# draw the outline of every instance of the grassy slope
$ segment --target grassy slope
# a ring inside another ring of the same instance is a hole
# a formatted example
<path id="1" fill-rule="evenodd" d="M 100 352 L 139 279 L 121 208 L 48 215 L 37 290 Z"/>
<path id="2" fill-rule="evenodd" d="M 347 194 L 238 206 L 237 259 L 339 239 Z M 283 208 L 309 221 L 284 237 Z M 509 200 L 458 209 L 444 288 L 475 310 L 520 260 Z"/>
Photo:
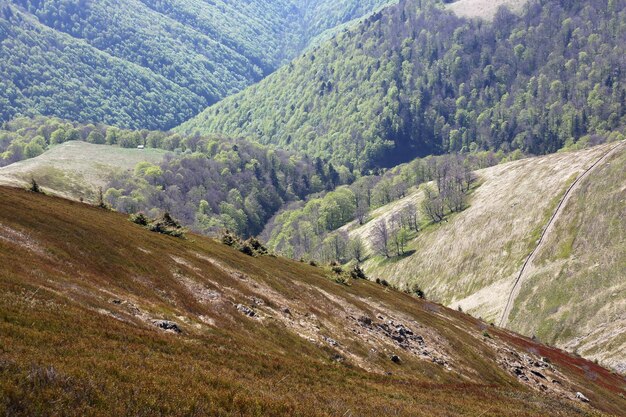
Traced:
<path id="1" fill-rule="evenodd" d="M 564 192 L 579 174 L 601 156 L 611 145 L 604 145 L 583 151 L 556 154 L 541 158 L 527 159 L 490 168 L 479 172 L 482 184 L 472 195 L 469 209 L 450 218 L 448 223 L 427 226 L 411 243 L 409 249 L 416 252 L 404 257 L 387 260 L 374 257 L 365 263 L 367 272 L 374 277 L 384 278 L 399 285 L 417 283 L 425 290 L 428 297 L 453 307 L 461 306 L 464 310 L 494 322 L 501 316 L 514 280 L 527 256 L 531 251 Z M 608 363 L 615 366 L 626 359 L 608 344 L 597 351 L 598 358 L 610 359 Z M 598 312 L 597 305 L 587 304 L 581 311 L 577 326 L 585 322 L 592 323 L 592 317 Z M 371 221 L 361 228 L 348 227 L 352 234 L 367 236 L 375 222 Z M 394 209 L 402 205 L 402 201 L 375 211 L 374 216 L 391 216 Z M 407 198 L 419 202 L 423 196 L 418 192 Z M 593 287 L 601 287 L 608 282 L 599 279 Z M 595 253 L 591 242 L 582 249 Z M 559 345 L 564 346 L 566 338 L 560 338 Z M 611 352 L 622 357 L 617 362 Z M 612 213 L 619 213 L 619 202 Z M 594 234 L 593 240 L 603 236 Z M 567 342 L 573 341 L 571 335 Z"/>
<path id="2" fill-rule="evenodd" d="M 538 344 L 443 307 L 362 281 L 343 287 L 325 277 L 325 270 L 273 257 L 251 258 L 201 236 L 180 240 L 150 233 L 126 221 L 124 216 L 56 198 L 0 186 L 0 399 L 0 413 L 10 415 L 264 415 L 324 416 L 333 415 L 417 415 L 550 416 L 598 415 L 572 395 L 581 390 L 596 408 L 618 415 L 626 409 L 625 380 L 590 362 Z M 425 346 L 403 349 L 395 341 L 357 323 L 362 314 L 379 321 L 401 322 L 423 337 Z M 523 385 L 506 361 L 529 363 L 548 357 L 554 369 L 540 369 L 549 379 L 541 380 L 526 370 L 530 383 Z M 183 334 L 165 333 L 152 325 L 152 318 L 178 321 Z M 257 310 L 255 319 L 241 314 L 235 306 L 241 302 Z M 394 352 L 403 360 L 398 366 L 388 359 Z"/>
<path id="3" fill-rule="evenodd" d="M 459 0 L 448 5 L 447 7 L 461 17 L 470 18 L 480 18 L 488 20 L 492 20 L 496 13 L 499 7 L 504 6 L 515 13 L 521 13 L 528 0 Z"/>
<path id="4" fill-rule="evenodd" d="M 575 349 L 587 357 L 603 359 L 618 364 L 622 372 L 626 372 L 626 297 L 626 203 L 626 151 L 622 150 L 585 180 L 575 195 L 564 208 L 564 212 L 533 264 L 532 278 L 522 288 L 514 309 L 514 319 L 510 327 L 526 334 L 535 334 L 542 340 Z"/>
<path id="5" fill-rule="evenodd" d="M 24 186 L 33 178 L 48 192 L 75 199 L 84 198 L 88 200 L 93 200 L 98 187 L 105 187 L 108 176 L 113 172 L 119 170 L 132 170 L 140 162 L 146 161 L 156 163 L 162 160 L 167 151 L 152 149 L 139 150 L 135 149 L 128 149 L 103 145 L 96 145 L 78 141 L 72 141 L 55 146 L 40 156 L 0 168 L 0 184 Z"/>

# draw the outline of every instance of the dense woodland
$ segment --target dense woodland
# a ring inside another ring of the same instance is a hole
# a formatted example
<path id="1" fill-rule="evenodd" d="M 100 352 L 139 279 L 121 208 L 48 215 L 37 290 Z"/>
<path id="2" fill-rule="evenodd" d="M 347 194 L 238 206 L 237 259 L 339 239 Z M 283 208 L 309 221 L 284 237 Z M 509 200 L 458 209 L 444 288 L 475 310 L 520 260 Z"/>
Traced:
<path id="1" fill-rule="evenodd" d="M 105 194 L 105 200 L 118 210 L 131 213 L 144 211 L 155 218 L 160 211 L 166 210 L 183 223 L 200 232 L 211 234 L 227 229 L 241 236 L 251 236 L 259 234 L 268 220 L 286 203 L 301 200 L 310 194 L 333 188 L 350 180 L 351 176 L 346 170 L 335 170 L 331 164 L 325 164 L 321 160 L 311 161 L 288 152 L 277 150 L 243 140 L 236 140 L 218 137 L 196 137 L 185 140 L 180 144 L 182 153 L 168 155 L 159 166 L 148 163 L 139 164 L 133 173 L 122 174 L 112 180 Z"/>
<path id="2" fill-rule="evenodd" d="M 349 243 L 337 230 L 351 221 L 367 222 L 370 211 L 407 195 L 408 190 L 434 179 L 437 184 L 422 207 L 408 207 L 401 219 L 385 225 L 389 232 L 417 233 L 421 223 L 442 221 L 447 213 L 462 210 L 471 184 L 464 180 L 471 171 L 528 153 L 545 153 L 602 140 L 619 138 L 626 113 L 624 74 L 626 2 L 597 0 L 589 2 L 532 2 L 522 19 L 500 10 L 493 24 L 459 19 L 431 1 L 407 0 L 373 15 L 355 29 L 346 30 L 243 93 L 227 99 L 176 131 L 128 130 L 104 124 L 77 123 L 55 118 L 15 118 L 0 131 L 0 166 L 39 155 L 51 145 L 73 140 L 131 148 L 141 145 L 173 152 L 159 165 L 141 164 L 134 172 L 113 177 L 104 197 L 114 208 L 128 212 L 145 211 L 154 218 L 163 209 L 196 230 L 210 234 L 226 227 L 244 237 L 261 233 L 271 249 L 296 258 L 308 254 L 321 259 L 359 258 L 363 243 Z M 3 117 L 9 117 L 20 105 L 34 112 L 71 114 L 78 120 L 96 117 L 104 123 L 166 125 L 188 113 L 213 93 L 215 98 L 228 91 L 210 91 L 210 83 L 196 84 L 193 65 L 200 63 L 177 55 L 192 42 L 194 54 L 209 41 L 192 37 L 201 32 L 215 37 L 224 30 L 223 42 L 246 49 L 239 63 L 252 62 L 258 77 L 302 46 L 283 38 L 290 48 L 255 52 L 235 28 L 210 18 L 207 3 L 190 1 L 126 3 L 166 17 L 157 24 L 172 26 L 163 33 L 178 33 L 169 40 L 155 42 L 146 24 L 137 29 L 127 16 L 101 16 L 112 7 L 107 1 L 87 7 L 79 2 L 18 2 L 24 9 L 3 5 L 0 48 L 12 58 L 0 62 L 4 85 Z M 310 10 L 286 7 L 272 16 L 295 14 L 288 22 L 305 22 L 310 36 L 378 5 L 377 0 L 358 5 L 346 1 L 306 3 Z M 420 158 L 388 171 L 376 169 L 437 152 L 460 155 Z M 259 12 L 263 2 L 248 2 L 238 13 L 249 16 Z M 128 95 L 124 100 L 109 94 L 111 86 Z M 394 234 L 396 255 L 403 253 L 401 238 Z M 109 74 L 111 58 L 118 64 L 117 77 Z M 385 243 L 378 252 L 389 257 L 390 244 Z M 267 146 L 234 137 L 250 138 L 273 145 Z M 134 37 L 120 35 L 132 30 L 141 31 Z M 270 19 L 262 21 L 269 26 L 281 24 Z M 223 130 L 233 134 L 202 133 Z M 99 32 L 100 24 L 111 32 Z"/>
<path id="3" fill-rule="evenodd" d="M 207 106 L 261 79 L 306 47 L 315 36 L 344 22 L 367 13 L 387 0 L 357 1 L 353 0 L 309 2 L 303 0 L 206 2 L 199 0 L 129 1 L 39 0 L 14 0 L 0 3 L 0 120 L 6 121 L 16 115 L 51 115 L 82 122 L 99 122 L 130 128 L 168 129 L 193 116 Z"/>
<path id="4" fill-rule="evenodd" d="M 180 132 L 218 132 L 252 135 L 262 141 L 317 156 L 331 157 L 335 161 L 359 168 L 394 165 L 420 155 L 459 151 L 520 149 L 524 152 L 538 154 L 553 152 L 587 135 L 623 129 L 626 115 L 626 2 L 618 0 L 531 1 L 523 17 L 518 17 L 501 8 L 492 24 L 460 19 L 431 0 L 403 0 L 399 4 L 374 15 L 358 28 L 344 31 L 318 49 L 311 51 L 258 84 L 212 107 L 180 128 Z"/>
<path id="5" fill-rule="evenodd" d="M 127 130 L 100 124 L 82 124 L 69 122 L 56 118 L 38 117 L 33 119 L 17 118 L 4 124 L 0 132 L 0 167 L 18 161 L 36 157 L 52 146 L 69 141 L 84 141 L 95 144 L 134 148 L 141 146 L 171 151 L 161 164 L 140 163 L 133 172 L 123 172 L 111 177 L 110 184 L 104 191 L 104 199 L 112 208 L 129 213 L 145 212 L 156 218 L 160 212 L 167 211 L 186 225 L 200 232 L 214 234 L 225 228 L 245 237 L 259 234 L 269 219 L 287 203 L 305 199 L 309 195 L 328 191 L 354 180 L 354 176 L 345 167 L 336 167 L 320 159 L 313 160 L 249 141 L 218 136 L 182 136 L 176 133 L 144 130 Z"/>

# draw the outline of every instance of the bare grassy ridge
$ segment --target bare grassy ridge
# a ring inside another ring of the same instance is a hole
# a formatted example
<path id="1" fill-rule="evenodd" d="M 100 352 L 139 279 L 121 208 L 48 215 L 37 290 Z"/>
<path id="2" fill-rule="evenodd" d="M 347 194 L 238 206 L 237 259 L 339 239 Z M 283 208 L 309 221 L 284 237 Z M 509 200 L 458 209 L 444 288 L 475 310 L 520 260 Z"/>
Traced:
<path id="1" fill-rule="evenodd" d="M 94 200 L 97 188 L 106 186 L 109 177 L 113 172 L 133 170 L 138 163 L 146 161 L 157 164 L 162 161 L 166 151 L 155 149 L 129 149 L 105 145 L 97 145 L 79 141 L 70 141 L 53 147 L 40 156 L 9 165 L 0 169 L 0 184 L 21 186 L 30 182 L 31 178 L 35 178 L 45 191 L 69 198 L 78 199 L 82 197 L 88 200 Z"/>
<path id="2" fill-rule="evenodd" d="M 365 263 L 366 272 L 374 278 L 386 279 L 401 287 L 416 283 L 424 290 L 429 298 L 455 308 L 460 307 L 491 322 L 500 318 L 515 279 L 522 265 L 537 243 L 542 231 L 569 185 L 586 169 L 615 144 L 608 144 L 581 151 L 561 153 L 539 158 L 531 158 L 497 166 L 478 172 L 481 184 L 471 196 L 469 209 L 450 217 L 447 222 L 439 225 L 426 225 L 410 244 L 411 256 L 386 260 L 375 256 Z M 569 322 L 570 334 L 566 333 L 558 325 L 561 337 L 547 339 L 569 347 L 579 329 L 584 329 L 594 321 L 590 319 L 599 311 L 588 305 L 577 322 Z M 597 346 L 594 358 L 607 359 L 607 364 L 616 365 L 625 361 L 623 350 L 614 350 L 614 345 Z M 373 214 L 377 218 L 388 216 L 408 201 L 414 201 L 418 206 L 422 198 L 422 192 L 417 192 L 403 200 L 379 209 Z M 375 221 L 371 221 L 362 227 L 347 226 L 352 235 L 368 236 Z M 605 215 L 613 220 L 626 206 L 618 200 Z M 602 239 L 599 233 L 584 249 L 592 258 L 602 246 L 594 246 L 593 240 Z M 562 297 L 563 311 L 570 310 L 576 305 L 573 298 Z M 613 244 L 612 253 L 618 263 L 624 260 L 618 247 Z M 593 287 L 615 287 L 606 280 L 599 279 Z M 613 332 L 614 328 L 594 334 L 601 340 Z M 623 279 L 625 275 L 616 274 L 608 280 Z M 623 184 L 623 179 L 614 178 L 610 181 Z M 605 181 L 600 171 L 597 181 Z M 533 334 L 527 327 L 523 329 L 529 336 Z M 553 326 L 544 321 L 541 326 Z M 618 295 L 616 299 L 623 300 L 623 295 Z M 549 290 L 558 290 L 558 285 Z"/>
<path id="3" fill-rule="evenodd" d="M 127 221 L 125 216 L 53 197 L 0 186 L 0 414 L 16 416 L 204 415 L 309 416 L 353 415 L 448 416 L 455 415 L 512 416 L 548 415 L 557 416 L 619 414 L 626 410 L 624 379 L 594 364 L 496 328 L 452 310 L 364 281 L 352 281 L 349 287 L 329 281 L 326 270 L 274 257 L 251 258 L 204 237 L 190 235 L 187 241 L 151 233 Z M 507 359 L 511 354 L 526 364 L 545 356 L 550 365 L 540 370 L 551 378 L 545 381 L 527 371 L 529 382 L 517 378 Z M 410 339 L 405 347 L 379 331 L 391 319 L 422 337 Z M 183 333 L 166 332 L 153 324 L 154 319 L 175 321 Z M 578 390 L 590 399 L 589 406 L 573 398 Z M 239 304 L 256 311 L 254 317 L 247 316 Z M 372 326 L 357 320 L 361 316 L 372 318 Z M 402 358 L 399 365 L 389 360 L 392 353 Z"/>

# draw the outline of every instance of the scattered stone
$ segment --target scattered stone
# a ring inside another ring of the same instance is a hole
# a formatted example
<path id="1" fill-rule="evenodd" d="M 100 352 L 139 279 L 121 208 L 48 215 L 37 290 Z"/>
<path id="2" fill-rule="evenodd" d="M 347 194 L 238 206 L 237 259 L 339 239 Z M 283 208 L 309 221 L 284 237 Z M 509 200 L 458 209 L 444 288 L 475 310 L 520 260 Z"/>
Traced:
<path id="1" fill-rule="evenodd" d="M 282 311 L 284 314 L 291 315 L 291 312 L 289 308 L 286 307 L 282 309 Z"/>
<path id="2" fill-rule="evenodd" d="M 358 320 L 362 325 L 371 326 L 372 322 L 372 320 L 370 317 L 366 316 L 360 316 Z"/>
<path id="3" fill-rule="evenodd" d="M 121 305 L 122 304 L 122 300 L 118 299 L 115 299 L 111 300 L 111 303 L 118 305 Z"/>
<path id="4" fill-rule="evenodd" d="M 392 355 L 390 359 L 391 359 L 391 361 L 397 364 L 398 364 L 402 361 L 401 360 L 398 355 Z"/>
<path id="5" fill-rule="evenodd" d="M 238 311 L 249 317 L 255 317 L 256 315 L 255 311 L 254 311 L 250 308 L 242 304 L 238 304 L 236 307 Z"/>
<path id="6" fill-rule="evenodd" d="M 182 331 L 178 325 L 177 323 L 171 321 L 163 320 L 154 320 L 153 324 L 163 330 L 178 333 L 182 333 Z"/>
<path id="7" fill-rule="evenodd" d="M 587 403 L 590 401 L 585 395 L 580 392 L 576 392 L 576 398 L 581 401 Z"/>
<path id="8" fill-rule="evenodd" d="M 334 347 L 340 346 L 339 345 L 339 343 L 333 339 L 329 337 L 325 336 L 323 336 L 323 340 L 327 342 L 330 345 Z"/>
<path id="9" fill-rule="evenodd" d="M 331 359 L 332 359 L 332 361 L 341 363 L 345 362 L 345 357 L 339 354 L 334 354 Z"/>
<path id="10" fill-rule="evenodd" d="M 432 358 L 432 362 L 438 365 L 442 366 L 446 366 L 447 364 L 447 362 L 440 358 L 434 357 Z"/>
<path id="11" fill-rule="evenodd" d="M 534 375 L 542 379 L 547 379 L 543 374 L 537 371 L 533 370 L 529 371 Z"/>
<path id="12" fill-rule="evenodd" d="M 250 299 L 253 305 L 258 306 L 262 306 L 265 304 L 264 300 L 261 299 L 256 297 L 250 297 Z"/>

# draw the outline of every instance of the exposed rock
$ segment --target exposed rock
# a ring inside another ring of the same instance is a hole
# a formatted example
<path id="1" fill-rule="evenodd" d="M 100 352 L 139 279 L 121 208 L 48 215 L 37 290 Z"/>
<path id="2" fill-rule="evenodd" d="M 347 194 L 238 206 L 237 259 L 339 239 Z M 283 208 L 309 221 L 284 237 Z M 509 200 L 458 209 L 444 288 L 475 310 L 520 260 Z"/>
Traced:
<path id="1" fill-rule="evenodd" d="M 547 379 L 543 374 L 537 371 L 533 370 L 529 371 L 534 375 L 538 377 L 543 379 Z"/>
<path id="2" fill-rule="evenodd" d="M 329 337 L 325 336 L 322 336 L 323 340 L 327 342 L 330 345 L 334 347 L 340 346 L 339 345 L 339 343 L 333 339 Z"/>
<path id="3" fill-rule="evenodd" d="M 590 401 L 585 395 L 580 392 L 576 392 L 576 398 L 581 401 L 587 403 Z"/>
<path id="4" fill-rule="evenodd" d="M 177 323 L 171 321 L 163 320 L 154 320 L 153 324 L 163 330 L 178 333 L 182 333 L 182 331 L 178 325 Z"/>
<path id="5" fill-rule="evenodd" d="M 438 357 L 433 357 L 432 360 L 432 362 L 438 365 L 446 367 L 448 364 L 446 361 Z M 429 354 L 425 356 L 430 356 Z"/>
<path id="6" fill-rule="evenodd" d="M 249 317 L 255 317 L 256 315 L 255 311 L 254 311 L 250 308 L 242 304 L 238 304 L 236 307 L 238 311 Z"/>
<path id="7" fill-rule="evenodd" d="M 345 362 L 346 358 L 343 356 L 339 354 L 334 354 L 331 359 L 332 361 L 341 363 Z"/>
<path id="8" fill-rule="evenodd" d="M 250 297 L 251 303 L 256 306 L 261 306 L 265 305 L 264 299 L 263 301 L 262 299 L 255 297 Z"/>

